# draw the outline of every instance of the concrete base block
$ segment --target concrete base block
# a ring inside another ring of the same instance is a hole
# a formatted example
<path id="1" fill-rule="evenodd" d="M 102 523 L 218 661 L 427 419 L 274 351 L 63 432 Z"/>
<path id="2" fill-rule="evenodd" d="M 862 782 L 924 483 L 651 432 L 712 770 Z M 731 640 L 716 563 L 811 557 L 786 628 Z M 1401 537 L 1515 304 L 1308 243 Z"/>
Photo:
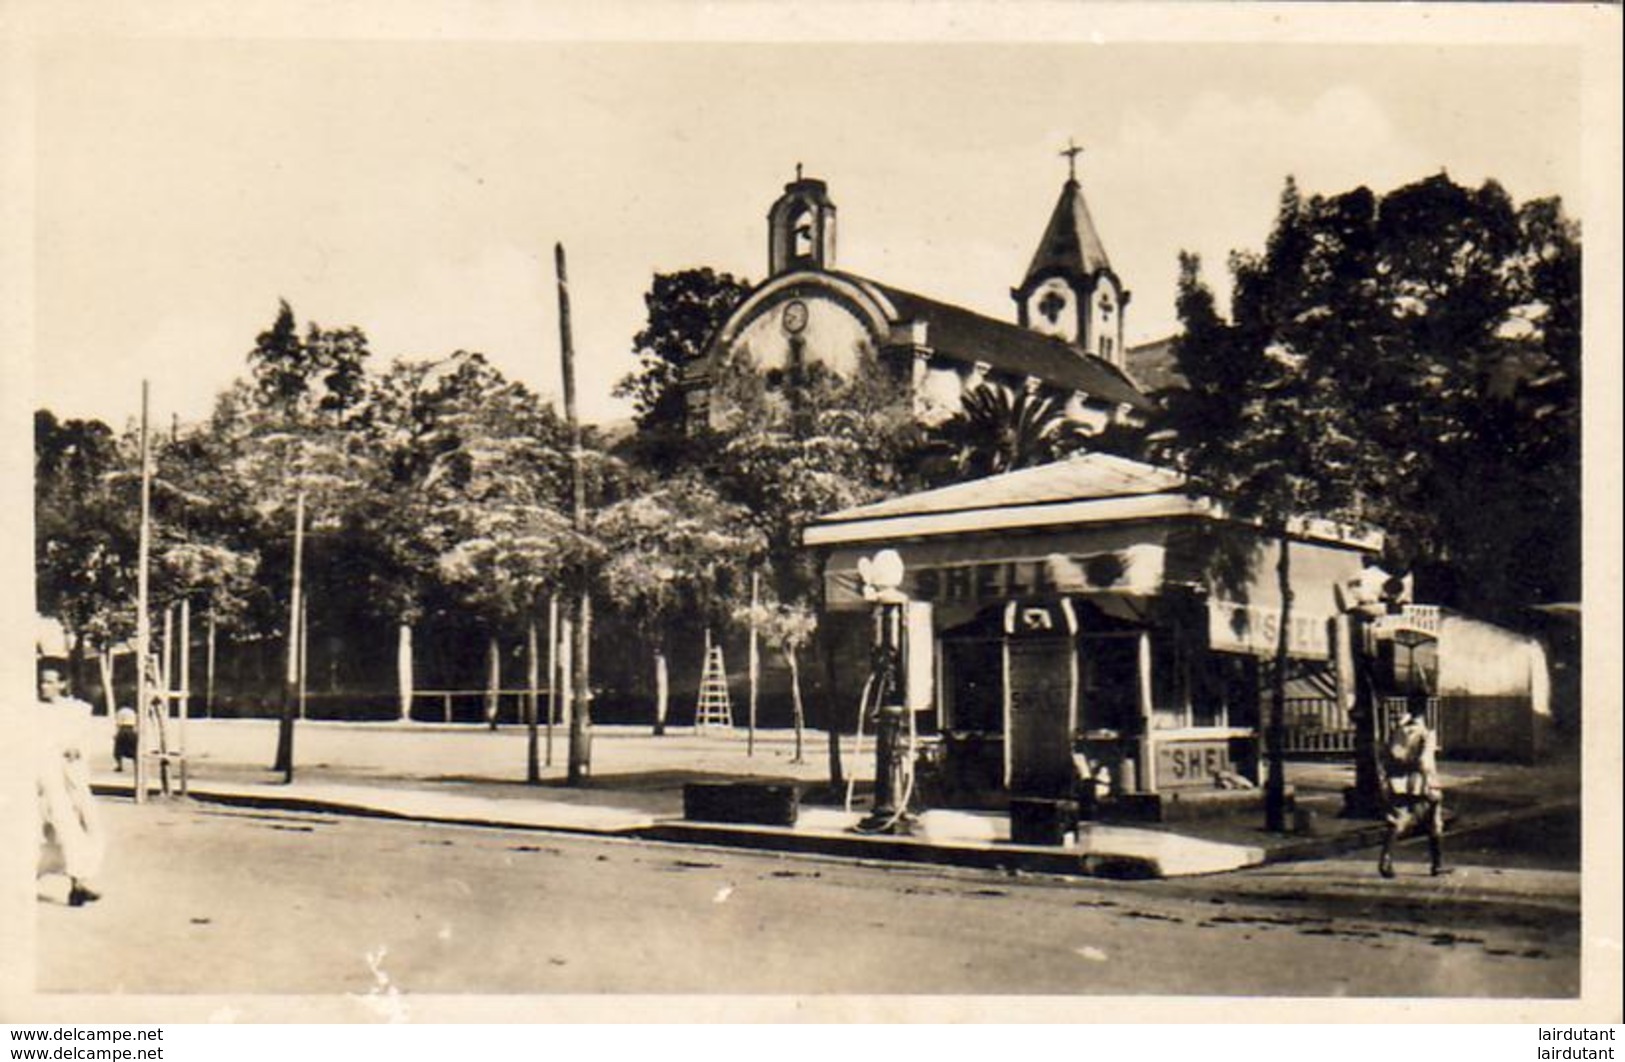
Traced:
<path id="1" fill-rule="evenodd" d="M 795 826 L 799 811 L 799 795 L 796 787 L 790 784 L 742 782 L 694 782 L 683 785 L 684 819 L 691 821 L 782 826 Z"/>

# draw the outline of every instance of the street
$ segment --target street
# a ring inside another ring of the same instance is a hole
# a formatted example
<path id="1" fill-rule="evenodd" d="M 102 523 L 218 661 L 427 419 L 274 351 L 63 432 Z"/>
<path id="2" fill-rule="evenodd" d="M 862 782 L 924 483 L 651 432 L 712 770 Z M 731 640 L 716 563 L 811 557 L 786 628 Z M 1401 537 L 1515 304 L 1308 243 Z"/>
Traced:
<path id="1" fill-rule="evenodd" d="M 857 863 L 520 831 L 440 826 L 309 813 L 106 799 L 101 805 L 113 840 L 102 901 L 72 910 L 46 887 L 38 903 L 38 991 L 107 993 L 448 994 L 460 993 L 1093 994 L 1399 997 L 1562 997 L 1579 991 L 1578 875 L 1567 869 L 1463 865 L 1453 876 L 1432 879 L 1416 846 L 1402 847 L 1398 880 L 1381 883 L 1365 855 L 1172 881 L 1116 882 Z M 1493 909 L 1460 901 L 1491 886 L 1529 901 Z"/>

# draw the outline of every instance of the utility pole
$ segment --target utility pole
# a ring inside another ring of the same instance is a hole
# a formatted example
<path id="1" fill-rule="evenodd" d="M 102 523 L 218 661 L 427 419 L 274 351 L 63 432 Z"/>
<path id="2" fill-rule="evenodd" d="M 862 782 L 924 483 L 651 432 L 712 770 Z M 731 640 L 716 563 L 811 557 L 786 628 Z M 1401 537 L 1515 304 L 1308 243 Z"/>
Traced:
<path id="1" fill-rule="evenodd" d="M 582 785 L 590 774 L 591 748 L 588 648 L 591 607 L 585 570 L 578 570 L 579 594 L 576 621 L 573 626 L 572 658 L 574 670 L 573 693 L 575 703 L 570 722 L 567 785 Z M 584 534 L 586 526 L 582 442 L 576 400 L 569 295 L 565 253 L 562 243 L 556 243 L 555 252 L 561 343 L 563 387 L 571 443 L 572 499 L 572 525 L 577 534 Z"/>
<path id="2" fill-rule="evenodd" d="M 302 560 L 305 498 L 302 489 L 296 496 L 292 584 L 288 616 L 286 665 L 282 687 L 280 719 L 276 760 L 272 770 L 282 771 L 284 783 L 292 783 L 294 773 L 293 756 L 294 716 L 297 705 L 297 690 L 300 680 L 300 645 L 302 600 Z"/>
<path id="3" fill-rule="evenodd" d="M 299 604 L 299 621 L 297 703 L 297 716 L 299 720 L 307 719 L 308 671 L 308 651 L 309 645 L 308 632 L 309 620 L 308 595 L 301 592 Z"/>
<path id="4" fill-rule="evenodd" d="M 147 667 L 151 638 L 148 596 L 149 592 L 148 574 L 150 545 L 150 471 L 148 422 L 149 412 L 149 384 L 143 379 L 142 389 L 139 457 L 140 463 L 140 518 L 138 542 L 137 599 L 137 744 L 134 762 L 134 792 L 136 804 L 144 803 L 147 798 L 147 752 L 150 739 L 147 716 L 151 691 L 148 687 Z"/>

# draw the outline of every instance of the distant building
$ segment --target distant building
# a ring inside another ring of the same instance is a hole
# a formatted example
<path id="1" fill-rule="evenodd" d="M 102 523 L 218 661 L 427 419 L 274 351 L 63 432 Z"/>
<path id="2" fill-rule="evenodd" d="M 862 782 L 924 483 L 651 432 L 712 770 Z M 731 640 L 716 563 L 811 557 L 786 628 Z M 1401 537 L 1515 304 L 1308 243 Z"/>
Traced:
<path id="1" fill-rule="evenodd" d="M 931 423 L 958 412 L 963 395 L 988 382 L 1048 396 L 1087 432 L 1141 419 L 1152 405 L 1129 374 L 1123 322 L 1131 297 L 1111 265 L 1074 173 L 1066 182 L 1025 274 L 1012 290 L 1016 321 L 1004 321 L 837 268 L 837 210 L 824 181 L 801 176 L 799 172 L 768 212 L 769 276 L 742 301 L 713 337 L 705 355 L 690 366 L 683 380 L 690 421 L 710 422 L 714 415 L 712 389 L 718 368 L 743 357 L 773 385 L 799 368 L 818 363 L 844 376 L 868 357 L 908 389 L 919 417 Z"/>

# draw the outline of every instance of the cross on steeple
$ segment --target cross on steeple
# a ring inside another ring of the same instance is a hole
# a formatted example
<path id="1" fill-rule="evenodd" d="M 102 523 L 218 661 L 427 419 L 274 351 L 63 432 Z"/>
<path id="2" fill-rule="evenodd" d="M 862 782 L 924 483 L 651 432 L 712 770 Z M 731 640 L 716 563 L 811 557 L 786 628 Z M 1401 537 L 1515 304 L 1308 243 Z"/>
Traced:
<path id="1" fill-rule="evenodd" d="M 1059 154 L 1068 158 L 1069 168 L 1069 181 L 1076 181 L 1076 157 L 1086 149 L 1075 144 L 1069 136 L 1067 149 L 1062 150 Z"/>

